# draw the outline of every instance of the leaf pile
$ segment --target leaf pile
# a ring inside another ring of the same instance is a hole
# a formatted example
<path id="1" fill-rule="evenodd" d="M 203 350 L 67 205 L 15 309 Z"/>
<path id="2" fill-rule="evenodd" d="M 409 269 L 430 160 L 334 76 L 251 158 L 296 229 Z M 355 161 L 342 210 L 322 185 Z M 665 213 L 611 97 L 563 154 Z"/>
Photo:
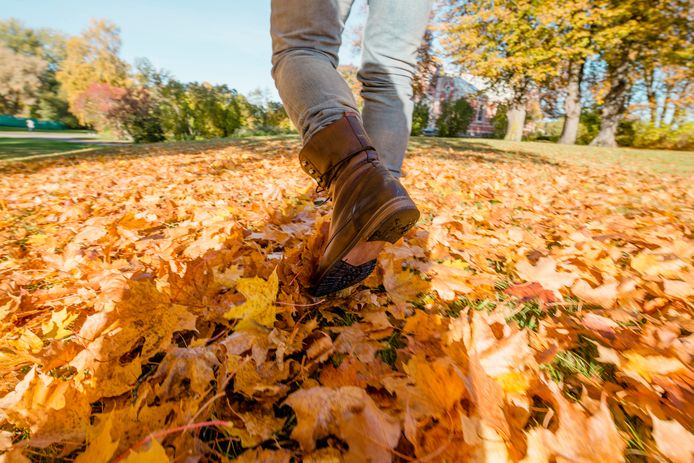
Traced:
<path id="1" fill-rule="evenodd" d="M 0 449 L 2 462 L 50 461 L 103 462 L 111 461 L 372 462 L 408 461 L 547 462 L 692 461 L 694 446 L 694 319 L 694 220 L 692 178 L 555 162 L 530 154 L 448 148 L 445 143 L 412 150 L 404 182 L 422 211 L 422 220 L 398 245 L 385 248 L 375 273 L 359 287 L 316 301 L 304 292 L 326 238 L 330 208 L 296 164 L 297 141 L 281 140 L 178 144 L 125 149 L 108 156 L 3 166 L 0 181 Z"/>

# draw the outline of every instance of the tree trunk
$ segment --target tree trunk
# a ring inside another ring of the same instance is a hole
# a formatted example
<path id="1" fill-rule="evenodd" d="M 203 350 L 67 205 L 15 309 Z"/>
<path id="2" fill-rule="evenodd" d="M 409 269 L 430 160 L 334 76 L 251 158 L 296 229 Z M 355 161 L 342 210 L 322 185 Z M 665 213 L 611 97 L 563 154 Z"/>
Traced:
<path id="1" fill-rule="evenodd" d="M 623 116 L 629 95 L 628 67 L 628 63 L 626 62 L 621 64 L 615 69 L 608 73 L 610 87 L 604 102 L 601 113 L 602 118 L 599 132 L 595 139 L 590 143 L 593 146 L 616 147 L 616 134 L 618 126 Z"/>
<path id="2" fill-rule="evenodd" d="M 583 76 L 584 66 L 585 61 L 574 61 L 569 64 L 569 79 L 567 89 L 567 94 L 565 104 L 565 118 L 562 133 L 558 143 L 565 144 L 575 144 L 578 133 L 581 111 L 581 84 Z"/>
<path id="3" fill-rule="evenodd" d="M 644 71 L 644 79 L 645 87 L 649 110 L 649 116 L 651 124 L 655 127 L 659 127 L 658 112 L 657 90 L 658 78 L 656 68 L 649 68 Z"/>
<path id="4" fill-rule="evenodd" d="M 525 122 L 526 112 L 526 103 L 524 97 L 514 99 L 507 112 L 507 123 L 508 121 L 507 130 L 504 139 L 510 141 L 522 141 L 523 130 Z"/>

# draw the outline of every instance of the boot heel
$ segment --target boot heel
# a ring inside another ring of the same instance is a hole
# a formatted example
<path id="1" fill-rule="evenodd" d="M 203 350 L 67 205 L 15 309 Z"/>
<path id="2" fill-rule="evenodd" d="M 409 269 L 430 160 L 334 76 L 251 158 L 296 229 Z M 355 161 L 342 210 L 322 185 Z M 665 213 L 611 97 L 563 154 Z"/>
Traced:
<path id="1" fill-rule="evenodd" d="M 387 211 L 387 216 L 381 223 L 377 230 L 368 237 L 367 241 L 386 241 L 394 244 L 414 226 L 419 218 L 420 214 L 418 210 L 410 200 L 406 206 L 400 205 L 394 210 Z"/>

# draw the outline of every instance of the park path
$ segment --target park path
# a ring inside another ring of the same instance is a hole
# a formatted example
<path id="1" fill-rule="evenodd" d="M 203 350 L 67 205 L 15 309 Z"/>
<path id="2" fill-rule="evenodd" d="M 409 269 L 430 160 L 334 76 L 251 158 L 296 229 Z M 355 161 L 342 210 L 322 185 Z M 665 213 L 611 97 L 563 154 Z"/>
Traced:
<path id="1" fill-rule="evenodd" d="M 26 139 L 67 142 L 85 144 L 108 145 L 119 145 L 127 142 L 111 140 L 106 140 L 99 138 L 99 135 L 94 133 L 79 133 L 57 132 L 38 132 L 16 131 L 8 131 L 6 132 L 0 132 L 0 138 L 9 138 Z"/>

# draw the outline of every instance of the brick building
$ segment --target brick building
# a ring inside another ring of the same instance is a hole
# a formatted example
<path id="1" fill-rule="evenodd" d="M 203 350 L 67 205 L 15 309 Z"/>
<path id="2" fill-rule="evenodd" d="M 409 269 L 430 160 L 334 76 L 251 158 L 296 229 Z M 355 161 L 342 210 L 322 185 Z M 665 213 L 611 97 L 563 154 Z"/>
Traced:
<path id="1" fill-rule="evenodd" d="M 455 76 L 442 73 L 438 73 L 432 80 L 432 84 L 423 100 L 429 105 L 430 113 L 428 129 L 435 129 L 436 123 L 441 111 L 441 106 L 444 101 L 466 98 L 475 111 L 472 121 L 466 133 L 461 135 L 473 137 L 487 137 L 494 134 L 494 128 L 492 124 L 492 119 L 495 114 L 497 105 L 502 99 L 500 94 L 485 89 L 486 85 L 483 79 L 470 75 Z"/>

